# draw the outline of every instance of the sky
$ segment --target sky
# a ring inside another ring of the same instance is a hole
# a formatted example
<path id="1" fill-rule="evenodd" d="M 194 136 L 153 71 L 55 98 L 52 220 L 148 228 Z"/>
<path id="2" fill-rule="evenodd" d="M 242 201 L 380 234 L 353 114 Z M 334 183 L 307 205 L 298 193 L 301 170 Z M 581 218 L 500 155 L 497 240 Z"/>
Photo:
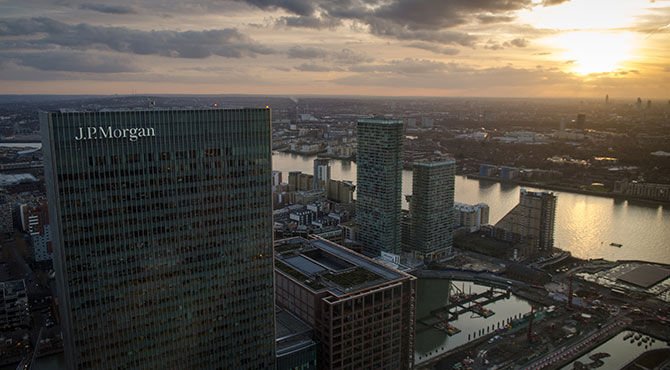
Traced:
<path id="1" fill-rule="evenodd" d="M 199 0 L 129 0 L 125 1 L 73 0 L 0 0 L 0 94 L 228 94 L 426 96 L 536 97 L 590 97 L 670 99 L 670 0 Z"/>

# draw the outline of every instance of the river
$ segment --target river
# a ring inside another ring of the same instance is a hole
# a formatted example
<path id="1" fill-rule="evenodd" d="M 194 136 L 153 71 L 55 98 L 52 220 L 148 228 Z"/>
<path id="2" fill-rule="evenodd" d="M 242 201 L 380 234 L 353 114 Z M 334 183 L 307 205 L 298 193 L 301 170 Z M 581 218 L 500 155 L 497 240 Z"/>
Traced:
<path id="1" fill-rule="evenodd" d="M 558 191 L 553 192 L 558 195 L 555 229 L 555 246 L 571 252 L 575 256 L 581 258 L 604 258 L 610 260 L 640 260 L 670 264 L 670 208 L 617 200 L 609 198 Z M 518 203 L 520 186 L 489 181 L 468 179 L 463 176 L 456 176 L 455 187 L 455 201 L 472 204 L 483 202 L 490 206 L 490 223 L 494 224 Z M 288 181 L 288 171 L 300 171 L 311 174 L 313 170 L 313 161 L 316 156 L 305 156 L 278 152 L 273 153 L 273 170 L 283 171 L 284 181 Z M 353 161 L 331 160 L 331 178 L 356 182 L 356 165 Z M 412 193 L 412 171 L 403 170 L 403 195 Z M 621 248 L 609 246 L 611 242 L 623 244 Z M 403 208 L 407 209 L 408 206 L 403 196 Z M 527 187 L 523 187 L 532 190 L 542 190 Z"/>

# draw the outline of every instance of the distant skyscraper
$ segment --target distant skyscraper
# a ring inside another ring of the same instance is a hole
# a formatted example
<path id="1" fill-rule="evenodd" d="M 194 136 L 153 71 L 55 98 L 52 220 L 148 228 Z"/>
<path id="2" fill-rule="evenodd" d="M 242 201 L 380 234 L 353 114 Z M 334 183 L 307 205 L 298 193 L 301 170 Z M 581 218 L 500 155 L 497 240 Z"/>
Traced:
<path id="1" fill-rule="evenodd" d="M 499 235 L 505 239 L 525 243 L 531 254 L 546 254 L 551 253 L 554 245 L 554 228 L 557 197 L 553 193 L 547 192 L 531 192 L 521 188 L 519 204 L 509 212 L 495 225 Z"/>
<path id="2" fill-rule="evenodd" d="M 359 239 L 367 253 L 378 256 L 382 251 L 396 254 L 400 252 L 401 233 L 400 229 L 401 209 L 402 163 L 403 120 L 377 119 L 358 120 L 357 133 L 358 140 L 357 169 L 357 201 L 356 216 L 359 229 Z"/>
<path id="3" fill-rule="evenodd" d="M 605 104 L 608 105 L 609 105 L 609 95 L 607 94 L 605 98 Z"/>
<path id="4" fill-rule="evenodd" d="M 153 368 L 158 369 L 273 368 L 275 359 L 274 329 L 271 171 L 271 129 L 269 109 L 187 110 L 42 113 L 40 117 L 45 159 L 45 172 L 55 254 L 54 265 L 56 272 L 65 351 L 69 369 Z"/>
<path id="5" fill-rule="evenodd" d="M 413 252 L 426 261 L 440 260 L 451 253 L 453 235 L 453 221 L 455 160 L 451 159 L 443 159 L 441 160 L 414 162 L 413 167 L 413 190 L 410 205 L 411 229 L 410 246 Z"/>
<path id="6" fill-rule="evenodd" d="M 649 99 L 647 102 L 647 108 L 648 110 L 651 109 L 652 103 L 651 99 L 650 101 Z"/>
<path id="7" fill-rule="evenodd" d="M 586 115 L 582 113 L 581 113 L 577 115 L 576 126 L 576 128 L 580 130 L 584 130 L 585 128 L 585 123 Z"/>
<path id="8" fill-rule="evenodd" d="M 314 168 L 313 171 L 313 189 L 325 189 L 328 184 L 331 174 L 331 169 L 329 165 L 329 158 L 316 158 L 313 163 Z"/>

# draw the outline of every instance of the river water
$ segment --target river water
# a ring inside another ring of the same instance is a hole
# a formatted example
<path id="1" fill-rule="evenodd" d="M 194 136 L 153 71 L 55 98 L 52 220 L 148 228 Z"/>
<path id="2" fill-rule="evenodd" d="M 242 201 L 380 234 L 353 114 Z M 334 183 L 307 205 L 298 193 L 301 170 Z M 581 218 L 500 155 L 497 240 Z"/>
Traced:
<path id="1" fill-rule="evenodd" d="M 558 195 L 555 229 L 555 246 L 571 252 L 575 256 L 581 258 L 604 258 L 610 260 L 640 260 L 670 264 L 670 208 L 616 200 L 609 198 L 558 191 L 553 192 Z M 490 206 L 490 223 L 494 224 L 518 203 L 520 186 L 489 181 L 468 179 L 463 176 L 456 176 L 455 187 L 455 201 L 472 204 L 483 202 Z M 313 170 L 313 160 L 317 157 L 275 152 L 273 156 L 273 169 L 284 172 L 284 182 L 288 181 L 288 171 L 300 171 L 311 174 Z M 331 160 L 331 179 L 356 182 L 356 165 L 353 161 Z M 403 170 L 403 195 L 412 193 L 412 171 Z M 609 246 L 611 242 L 623 244 L 621 248 Z M 403 209 L 409 207 L 403 197 Z M 523 187 L 535 191 L 541 189 Z"/>
<path id="2" fill-rule="evenodd" d="M 663 348 L 667 348 L 668 344 L 664 342 L 645 335 L 640 335 L 639 333 L 630 331 L 623 331 L 606 342 L 561 369 L 562 370 L 568 370 L 575 369 L 575 363 L 578 361 L 585 365 L 590 365 L 595 361 L 589 357 L 599 353 L 604 353 L 610 355 L 599 360 L 604 363 L 598 368 L 607 369 L 620 369 L 635 359 L 640 355 L 646 351 Z M 630 333 L 636 335 L 625 340 L 624 338 L 630 335 Z M 646 344 L 643 340 L 647 340 Z"/>

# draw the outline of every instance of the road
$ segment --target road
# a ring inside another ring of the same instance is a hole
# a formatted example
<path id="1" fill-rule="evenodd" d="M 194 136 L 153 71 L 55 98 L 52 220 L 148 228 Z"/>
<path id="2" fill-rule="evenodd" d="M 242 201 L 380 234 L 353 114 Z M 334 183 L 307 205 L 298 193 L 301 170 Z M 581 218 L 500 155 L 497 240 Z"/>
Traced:
<path id="1" fill-rule="evenodd" d="M 616 331 L 622 327 L 630 324 L 629 320 L 626 320 L 620 317 L 615 317 L 608 322 L 605 326 L 590 334 L 586 338 L 571 344 L 565 345 L 537 360 L 523 368 L 527 370 L 532 370 L 541 369 L 556 365 L 568 359 L 575 358 L 580 354 L 594 345 L 609 337 Z"/>

